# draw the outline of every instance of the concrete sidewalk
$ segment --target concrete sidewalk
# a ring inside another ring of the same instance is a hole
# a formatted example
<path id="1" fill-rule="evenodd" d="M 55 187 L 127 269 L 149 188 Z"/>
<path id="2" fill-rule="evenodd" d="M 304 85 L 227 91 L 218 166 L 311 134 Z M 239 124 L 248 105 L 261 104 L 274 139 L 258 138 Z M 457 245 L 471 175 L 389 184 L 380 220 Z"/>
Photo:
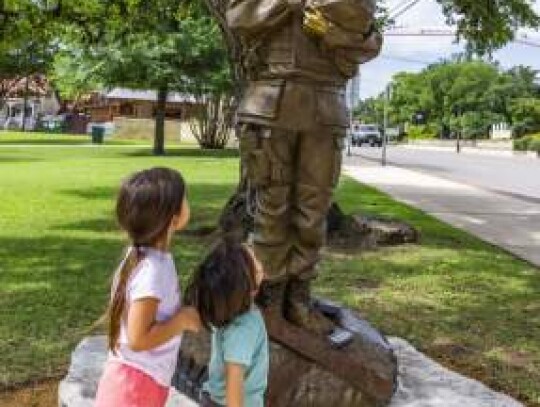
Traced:
<path id="1" fill-rule="evenodd" d="M 534 159 L 538 159 L 538 153 L 530 151 L 526 152 L 504 149 L 495 149 L 467 146 L 462 146 L 460 150 L 462 154 L 496 156 L 505 157 L 516 157 Z M 413 150 L 429 150 L 433 151 L 456 152 L 456 146 L 443 146 L 429 145 L 407 144 L 401 144 L 400 147 Z"/>
<path id="2" fill-rule="evenodd" d="M 540 205 L 524 201 L 517 198 L 505 196 L 492 192 L 418 172 L 392 166 L 383 167 L 368 160 L 362 160 L 360 165 L 346 165 L 343 172 L 360 182 L 374 187 L 390 195 L 397 200 L 418 208 L 449 224 L 467 231 L 484 240 L 499 246 L 516 255 L 540 267 Z"/>

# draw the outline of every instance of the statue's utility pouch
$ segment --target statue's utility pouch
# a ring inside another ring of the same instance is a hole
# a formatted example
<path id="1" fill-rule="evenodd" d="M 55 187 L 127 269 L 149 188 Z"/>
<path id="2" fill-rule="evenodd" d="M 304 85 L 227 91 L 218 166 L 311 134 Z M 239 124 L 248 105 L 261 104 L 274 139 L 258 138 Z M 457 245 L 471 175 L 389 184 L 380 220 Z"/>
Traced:
<path id="1" fill-rule="evenodd" d="M 270 182 L 271 174 L 271 169 L 270 162 L 266 154 L 263 150 L 254 150 L 251 154 L 251 175 L 249 178 L 251 181 L 253 186 L 259 187 L 263 186 L 267 186 Z"/>
<path id="2" fill-rule="evenodd" d="M 251 82 L 248 87 L 240 105 L 237 113 L 242 116 L 250 116 L 255 118 L 276 119 L 285 84 L 285 80 L 280 79 L 274 80 L 263 80 Z"/>
<path id="3" fill-rule="evenodd" d="M 346 106 L 344 90 L 338 89 L 331 89 L 320 88 L 316 90 L 317 116 L 317 120 L 320 124 L 345 128 L 349 127 L 349 119 Z"/>
<path id="4" fill-rule="evenodd" d="M 250 124 L 244 124 L 241 131 L 240 144 L 240 148 L 242 159 L 246 169 L 248 179 L 252 187 L 259 187 L 268 185 L 271 177 L 271 163 L 263 147 L 263 142 L 261 133 L 264 129 L 259 126 Z"/>

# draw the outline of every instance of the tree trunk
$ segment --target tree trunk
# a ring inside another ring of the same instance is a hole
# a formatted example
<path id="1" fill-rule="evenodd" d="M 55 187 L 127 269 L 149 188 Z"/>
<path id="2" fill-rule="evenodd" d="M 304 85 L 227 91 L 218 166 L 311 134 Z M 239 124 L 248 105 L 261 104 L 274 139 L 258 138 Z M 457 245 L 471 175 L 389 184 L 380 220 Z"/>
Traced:
<path id="1" fill-rule="evenodd" d="M 153 151 L 155 155 L 165 155 L 165 114 L 168 91 L 168 87 L 165 85 L 158 89 L 157 106 L 156 111 L 155 122 L 155 126 L 154 147 Z"/>

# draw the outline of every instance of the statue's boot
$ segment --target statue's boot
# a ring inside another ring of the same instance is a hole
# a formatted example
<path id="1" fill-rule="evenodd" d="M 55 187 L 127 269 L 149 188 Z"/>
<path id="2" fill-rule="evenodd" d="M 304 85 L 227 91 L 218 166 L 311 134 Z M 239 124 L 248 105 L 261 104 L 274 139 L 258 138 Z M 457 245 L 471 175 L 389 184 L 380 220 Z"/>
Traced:
<path id="1" fill-rule="evenodd" d="M 267 322 L 272 322 L 279 323 L 279 321 L 284 319 L 284 303 L 286 287 L 286 282 L 277 282 L 263 281 L 260 288 L 255 301 L 262 311 Z"/>
<path id="2" fill-rule="evenodd" d="M 326 317 L 319 311 L 313 307 L 311 299 L 310 280 L 303 280 L 292 278 L 287 285 L 287 291 L 285 297 L 285 315 L 288 320 L 294 324 L 302 328 L 318 335 L 326 336 L 335 328 L 335 324 L 331 320 Z"/>

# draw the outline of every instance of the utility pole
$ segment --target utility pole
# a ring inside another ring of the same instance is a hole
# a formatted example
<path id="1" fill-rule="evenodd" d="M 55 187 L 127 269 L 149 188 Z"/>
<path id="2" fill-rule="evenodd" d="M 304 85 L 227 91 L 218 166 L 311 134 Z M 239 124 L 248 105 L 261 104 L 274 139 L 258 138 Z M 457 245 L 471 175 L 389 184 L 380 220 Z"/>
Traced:
<path id="1" fill-rule="evenodd" d="M 381 162 L 382 166 L 386 166 L 387 162 L 387 146 L 388 138 L 387 140 L 388 122 L 388 107 L 390 96 L 390 84 L 388 84 L 385 91 L 384 115 L 383 133 L 382 144 L 382 158 Z"/>
<path id="2" fill-rule="evenodd" d="M 456 153 L 460 154 L 461 148 L 460 142 L 461 134 L 461 121 L 460 123 L 461 115 L 461 111 L 459 107 L 455 107 L 454 110 L 454 114 L 457 120 L 455 121 L 459 124 L 457 125 L 456 140 Z"/>
<path id="3" fill-rule="evenodd" d="M 353 111 L 350 107 L 349 112 L 349 123 L 347 149 L 347 156 L 350 157 L 352 156 L 351 146 L 352 142 L 352 138 L 353 120 Z"/>
<path id="4" fill-rule="evenodd" d="M 348 133 L 347 154 L 350 157 L 352 154 L 351 148 L 352 140 L 352 129 L 354 117 L 354 110 L 358 104 L 359 96 L 360 74 L 360 70 L 358 69 L 357 73 L 349 82 L 347 92 L 347 100 L 349 115 L 349 123 L 350 125 Z"/>

